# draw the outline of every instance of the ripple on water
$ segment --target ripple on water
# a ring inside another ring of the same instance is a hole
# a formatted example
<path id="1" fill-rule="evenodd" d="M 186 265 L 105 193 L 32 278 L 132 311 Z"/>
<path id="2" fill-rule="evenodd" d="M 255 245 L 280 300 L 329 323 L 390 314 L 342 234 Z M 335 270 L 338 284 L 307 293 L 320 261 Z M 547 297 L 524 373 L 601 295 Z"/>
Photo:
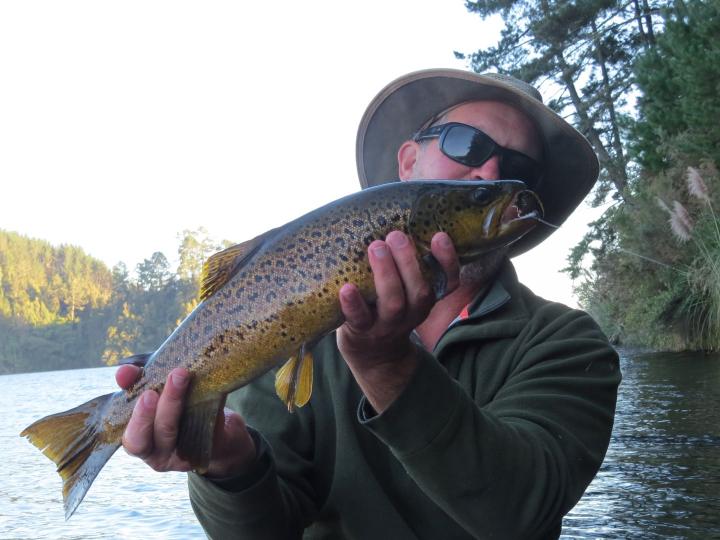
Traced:
<path id="1" fill-rule="evenodd" d="M 616 420 L 610 447 L 601 470 L 578 504 L 565 518 L 562 539 L 617 538 L 670 539 L 679 538 L 720 538 L 720 402 L 720 357 L 655 354 L 635 358 L 621 357 L 623 383 L 620 390 Z"/>
<path id="2" fill-rule="evenodd" d="M 714 357 L 671 355 L 645 355 L 635 358 L 622 357 L 623 379 L 612 441 L 603 467 L 577 506 L 565 518 L 562 539 L 597 539 L 640 538 L 645 539 L 720 538 L 720 369 L 720 359 Z M 0 376 L 0 410 L 13 412 L 0 427 L 0 455 L 12 466 L 0 469 L 0 539 L 66 540 L 156 538 L 186 540 L 206 538 L 193 515 L 188 499 L 185 474 L 156 474 L 120 450 L 106 465 L 75 515 L 66 523 L 63 515 L 59 479 L 52 464 L 18 435 L 25 426 L 44 415 L 78 405 L 80 400 L 116 390 L 111 368 Z"/>

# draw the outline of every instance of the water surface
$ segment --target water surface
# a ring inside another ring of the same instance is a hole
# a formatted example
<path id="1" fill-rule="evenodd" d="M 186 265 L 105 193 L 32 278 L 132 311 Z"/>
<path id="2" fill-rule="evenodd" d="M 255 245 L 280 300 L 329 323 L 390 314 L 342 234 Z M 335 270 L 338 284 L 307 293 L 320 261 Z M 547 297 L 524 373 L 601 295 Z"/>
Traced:
<path id="1" fill-rule="evenodd" d="M 661 539 L 720 538 L 720 356 L 668 354 L 622 355 L 623 380 L 611 446 L 602 469 L 580 502 L 565 519 L 563 534 L 564 539 L 633 538 Z M 6 414 L 0 426 L 0 453 L 5 461 L 0 473 L 0 539 L 73 539 L 148 538 L 181 539 L 206 538 L 194 517 L 187 498 L 186 475 L 178 473 L 157 474 L 119 450 L 106 465 L 71 520 L 64 522 L 60 479 L 50 461 L 17 434 L 27 425 L 46 414 L 71 408 L 95 396 L 115 390 L 114 368 L 93 369 L 0 376 L 0 409 Z"/>

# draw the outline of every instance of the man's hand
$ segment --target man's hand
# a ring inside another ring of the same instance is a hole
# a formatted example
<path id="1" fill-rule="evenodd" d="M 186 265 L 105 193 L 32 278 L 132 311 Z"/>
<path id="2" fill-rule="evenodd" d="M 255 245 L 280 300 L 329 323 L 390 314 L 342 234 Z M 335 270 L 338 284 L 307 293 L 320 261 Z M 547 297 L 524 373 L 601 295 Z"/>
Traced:
<path id="1" fill-rule="evenodd" d="M 340 291 L 340 303 L 346 321 L 337 333 L 338 347 L 361 388 L 375 410 L 379 413 L 386 409 L 404 388 L 415 370 L 417 360 L 415 348 L 410 339 L 410 332 L 426 319 L 436 300 L 432 288 L 422 274 L 415 247 L 407 236 L 401 232 L 395 231 L 387 235 L 386 240 L 372 242 L 368 249 L 369 262 L 373 272 L 377 298 L 376 305 L 370 306 L 365 302 L 356 286 L 351 284 L 345 285 Z M 452 292 L 459 284 L 459 265 L 453 245 L 447 234 L 438 232 L 432 239 L 431 252 L 443 268 L 447 277 L 447 293 Z"/>
<path id="2" fill-rule="evenodd" d="M 122 444 L 127 452 L 141 459 L 156 471 L 189 471 L 193 469 L 190 463 L 179 458 L 175 450 L 180 418 L 183 411 L 183 403 L 190 379 L 188 371 L 182 368 L 176 368 L 170 373 L 161 395 L 151 390 L 145 391 L 138 399 L 122 439 Z M 246 428 L 244 421 L 238 414 L 221 406 L 218 412 L 214 436 L 211 460 L 205 476 L 219 478 L 235 476 L 247 471 L 255 459 L 256 451 L 254 443 Z M 141 372 L 140 368 L 130 365 L 120 367 L 116 373 L 116 381 L 121 388 L 127 389 L 137 380 Z"/>

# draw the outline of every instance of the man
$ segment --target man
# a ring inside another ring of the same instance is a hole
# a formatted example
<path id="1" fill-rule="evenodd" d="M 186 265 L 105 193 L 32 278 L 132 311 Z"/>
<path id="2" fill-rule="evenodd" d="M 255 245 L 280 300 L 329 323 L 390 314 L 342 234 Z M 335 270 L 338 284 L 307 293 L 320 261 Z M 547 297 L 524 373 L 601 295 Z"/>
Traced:
<path id="1" fill-rule="evenodd" d="M 436 302 L 421 274 L 412 244 L 399 230 L 369 245 L 368 254 L 379 298 L 374 306 L 367 305 L 351 283 L 339 291 L 345 324 L 315 347 L 314 393 L 310 403 L 291 416 L 275 395 L 271 374 L 231 395 L 228 401 L 240 414 L 225 410 L 217 431 L 211 466 L 204 476 L 189 474 L 190 497 L 199 521 L 212 538 L 557 538 L 563 516 L 574 506 L 599 468 L 608 445 L 620 377 L 616 354 L 593 321 L 584 313 L 538 298 L 518 283 L 508 257 L 523 252 L 543 240 L 553 229 L 540 226 L 511 246 L 490 254 L 481 262 L 460 268 L 449 237 L 441 232 L 433 237 L 432 250 L 448 276 L 450 294 Z M 391 83 L 372 101 L 360 125 L 357 148 L 359 176 L 364 187 L 398 179 L 521 179 L 537 191 L 546 208 L 546 220 L 560 225 L 589 191 L 598 175 L 597 161 L 585 139 L 542 104 L 537 90 L 512 78 L 450 70 L 428 70 L 407 75 Z M 158 470 L 191 470 L 173 451 L 188 373 L 180 368 L 171 373 L 161 397 L 150 391 L 139 400 L 122 442 L 127 450 Z M 138 374 L 128 365 L 117 372 L 118 383 L 126 388 Z"/>

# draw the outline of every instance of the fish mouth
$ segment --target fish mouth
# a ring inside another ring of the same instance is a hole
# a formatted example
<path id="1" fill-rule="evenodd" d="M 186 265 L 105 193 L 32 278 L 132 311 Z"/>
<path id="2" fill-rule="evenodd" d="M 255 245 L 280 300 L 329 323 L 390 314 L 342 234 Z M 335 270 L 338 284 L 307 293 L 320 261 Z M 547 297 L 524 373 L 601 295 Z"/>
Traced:
<path id="1" fill-rule="evenodd" d="M 521 222 L 536 222 L 544 217 L 544 208 L 537 194 L 529 190 L 524 190 L 517 193 L 504 211 L 501 217 L 501 225 L 504 226 Z"/>

